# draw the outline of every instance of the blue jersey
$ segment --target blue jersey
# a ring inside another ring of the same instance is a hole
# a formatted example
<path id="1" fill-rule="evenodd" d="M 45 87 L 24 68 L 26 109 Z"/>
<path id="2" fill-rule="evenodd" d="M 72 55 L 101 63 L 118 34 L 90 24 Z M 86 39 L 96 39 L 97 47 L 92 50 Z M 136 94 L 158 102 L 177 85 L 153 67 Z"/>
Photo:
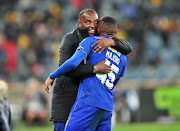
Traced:
<path id="1" fill-rule="evenodd" d="M 69 59 L 55 71 L 56 72 L 51 73 L 50 78 L 53 79 L 58 76 L 66 73 L 76 68 L 80 63 L 83 59 L 87 57 L 87 64 L 93 64 L 95 65 L 101 61 L 102 61 L 107 58 L 106 64 L 111 66 L 112 70 L 113 71 L 107 74 L 97 74 L 95 75 L 82 80 L 79 87 L 77 98 L 77 100 L 89 105 L 100 108 L 105 110 L 112 111 L 113 107 L 113 99 L 112 90 L 115 86 L 117 83 L 119 79 L 119 77 L 123 77 L 126 66 L 126 56 L 115 50 L 111 48 L 108 48 L 104 50 L 101 54 L 92 52 L 92 44 L 98 40 L 93 37 L 88 37 L 82 41 L 78 47 L 77 50 L 73 56 Z M 108 36 L 100 36 L 102 37 L 109 38 Z"/>
<path id="2" fill-rule="evenodd" d="M 91 38 L 87 38 L 88 42 L 86 42 L 87 40 L 85 40 L 80 44 L 78 48 L 88 55 L 89 54 L 87 58 L 87 64 L 91 64 L 90 63 L 95 65 L 106 58 L 107 58 L 106 64 L 111 66 L 112 70 L 113 71 L 107 74 L 97 74 L 91 77 L 82 80 L 79 87 L 77 98 L 77 100 L 89 105 L 97 107 L 105 110 L 112 111 L 113 107 L 113 99 L 112 90 L 115 86 L 117 83 L 119 79 L 119 77 L 123 77 L 126 65 L 126 56 L 115 50 L 111 48 L 108 48 L 104 50 L 101 54 L 92 52 L 91 50 L 92 50 L 91 44 L 98 40 L 93 37 L 89 37 Z M 109 38 L 106 36 L 102 36 L 107 38 Z"/>

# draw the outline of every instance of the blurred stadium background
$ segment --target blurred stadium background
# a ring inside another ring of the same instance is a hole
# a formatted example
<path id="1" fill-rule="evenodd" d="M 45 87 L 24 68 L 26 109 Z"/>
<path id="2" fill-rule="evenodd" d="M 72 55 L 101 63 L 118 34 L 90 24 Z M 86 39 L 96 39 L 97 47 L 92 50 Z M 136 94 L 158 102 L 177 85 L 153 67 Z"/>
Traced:
<path id="1" fill-rule="evenodd" d="M 118 20 L 118 33 L 115 37 L 128 40 L 133 47 L 133 51 L 127 56 L 128 61 L 125 76 L 117 85 L 114 91 L 114 108 L 113 125 L 138 123 L 145 122 L 152 122 L 169 123 L 178 122 L 180 117 L 180 14 L 180 0 L 0 0 L 0 78 L 8 82 L 9 86 L 9 95 L 14 125 L 13 130 L 20 130 L 19 126 L 23 123 L 21 119 L 23 114 L 24 94 L 26 87 L 26 82 L 33 77 L 41 83 L 40 90 L 45 93 L 43 89 L 43 84 L 49 73 L 58 67 L 59 55 L 58 57 L 60 43 L 63 35 L 72 30 L 76 27 L 77 16 L 81 9 L 86 8 L 92 8 L 96 10 L 100 17 L 107 15 L 112 16 Z M 50 110 L 50 95 L 48 95 L 49 105 L 47 110 Z M 146 127 L 145 130 L 151 129 Z M 24 126 L 22 130 L 26 130 Z"/>

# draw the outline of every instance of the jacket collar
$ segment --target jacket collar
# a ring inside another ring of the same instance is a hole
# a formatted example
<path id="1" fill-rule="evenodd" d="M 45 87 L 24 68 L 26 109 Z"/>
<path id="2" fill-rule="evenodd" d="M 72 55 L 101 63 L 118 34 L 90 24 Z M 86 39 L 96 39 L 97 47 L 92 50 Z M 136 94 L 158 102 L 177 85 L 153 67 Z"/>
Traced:
<path id="1" fill-rule="evenodd" d="M 85 38 L 89 36 L 88 32 L 85 28 L 79 27 L 78 24 L 76 29 L 79 41 L 81 41 Z"/>

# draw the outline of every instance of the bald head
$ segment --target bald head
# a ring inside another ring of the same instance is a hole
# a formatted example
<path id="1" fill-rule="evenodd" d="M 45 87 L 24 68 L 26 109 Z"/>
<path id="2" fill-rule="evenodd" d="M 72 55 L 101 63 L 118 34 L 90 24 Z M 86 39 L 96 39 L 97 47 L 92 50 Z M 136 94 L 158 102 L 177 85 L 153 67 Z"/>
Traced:
<path id="1" fill-rule="evenodd" d="M 0 101 L 5 99 L 8 98 L 8 86 L 6 82 L 2 80 L 0 80 Z"/>
<path id="2" fill-rule="evenodd" d="M 102 17 L 99 21 L 99 25 L 98 26 L 100 35 L 109 35 L 107 36 L 113 37 L 117 32 L 117 22 L 114 18 L 109 16 L 104 16 L 106 17 Z"/>
<path id="3" fill-rule="evenodd" d="M 78 22 L 79 27 L 81 27 L 87 30 L 89 35 L 89 36 L 93 36 L 95 35 L 97 31 L 98 21 L 98 16 L 96 12 L 97 11 L 95 11 L 92 9 L 86 8 L 88 9 L 83 9 L 79 14 L 79 18 L 77 22 Z"/>
<path id="4" fill-rule="evenodd" d="M 98 13 L 94 10 L 89 8 L 88 8 L 81 10 L 81 11 L 78 16 L 78 20 L 79 18 L 80 20 L 81 16 L 86 15 L 87 12 L 94 12 L 92 13 L 96 14 Z"/>

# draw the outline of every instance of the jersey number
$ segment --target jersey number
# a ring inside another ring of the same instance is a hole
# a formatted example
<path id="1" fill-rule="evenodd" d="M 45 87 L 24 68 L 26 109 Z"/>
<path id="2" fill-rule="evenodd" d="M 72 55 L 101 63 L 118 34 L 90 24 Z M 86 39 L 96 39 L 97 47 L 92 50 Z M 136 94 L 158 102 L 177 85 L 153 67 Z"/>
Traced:
<path id="1" fill-rule="evenodd" d="M 100 80 L 103 85 L 105 84 L 109 89 L 112 89 L 114 85 L 113 83 L 116 79 L 115 78 L 115 73 L 118 74 L 119 70 L 119 69 L 116 65 L 112 64 L 111 66 L 112 70 L 110 73 L 106 74 L 96 74 L 96 77 Z M 105 63 L 105 64 L 110 65 L 111 64 L 110 61 L 107 60 Z"/>

